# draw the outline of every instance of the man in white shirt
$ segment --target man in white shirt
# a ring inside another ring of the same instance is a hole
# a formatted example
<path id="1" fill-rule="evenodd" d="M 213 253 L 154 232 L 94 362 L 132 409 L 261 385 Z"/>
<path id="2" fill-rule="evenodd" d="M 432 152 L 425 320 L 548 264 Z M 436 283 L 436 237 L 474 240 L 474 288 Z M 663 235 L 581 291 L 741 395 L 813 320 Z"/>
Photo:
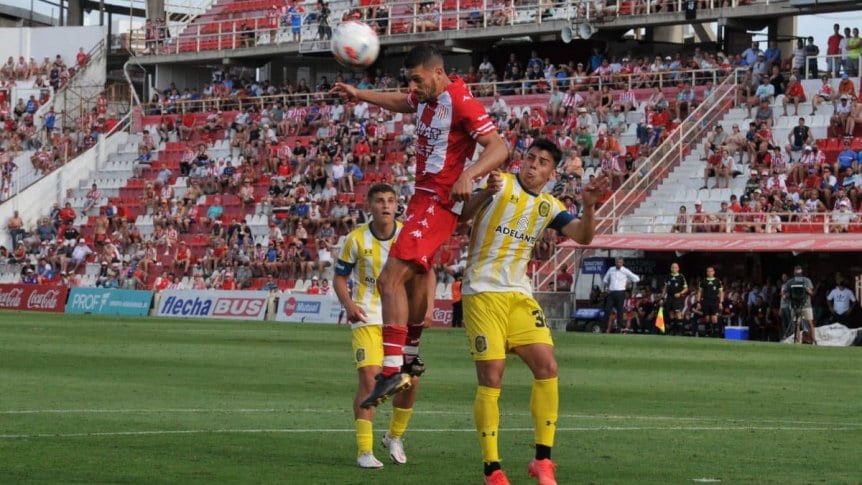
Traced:
<path id="1" fill-rule="evenodd" d="M 846 287 L 843 280 L 839 280 L 836 287 L 827 295 L 827 302 L 829 306 L 830 313 L 832 314 L 834 322 L 847 325 L 852 309 L 852 304 L 855 304 L 857 300 L 853 292 Z"/>
<path id="2" fill-rule="evenodd" d="M 413 142 L 415 138 L 416 130 L 416 126 L 413 122 L 413 117 L 409 115 L 405 115 L 400 137 L 400 140 L 405 146 Z"/>
<path id="3" fill-rule="evenodd" d="M 359 122 L 363 122 L 365 120 L 369 117 L 369 106 L 367 102 L 363 101 L 360 101 L 354 106 L 353 111 L 354 119 Z"/>
<path id="4" fill-rule="evenodd" d="M 86 195 L 86 201 L 82 213 L 86 216 L 90 209 L 97 205 L 100 201 L 102 196 L 101 192 L 97 189 L 97 184 L 93 183 L 91 189 Z"/>
<path id="5" fill-rule="evenodd" d="M 494 72 L 494 67 L 487 56 L 485 56 L 482 63 L 480 63 L 478 71 L 480 73 L 489 75 Z"/>
<path id="6" fill-rule="evenodd" d="M 87 257 L 93 252 L 86 244 L 85 239 L 81 238 L 78 243 L 74 248 L 72 254 L 72 260 L 73 266 L 70 272 L 75 273 L 81 265 L 86 263 Z"/>
<path id="7" fill-rule="evenodd" d="M 490 115 L 495 115 L 499 117 L 504 117 L 508 115 L 510 111 L 508 106 L 505 100 L 501 96 L 499 92 L 494 94 L 494 101 L 492 104 L 490 111 Z"/>
<path id="8" fill-rule="evenodd" d="M 639 282 L 640 278 L 625 267 L 623 258 L 616 258 L 614 267 L 609 269 L 603 277 L 603 281 L 605 289 L 608 293 L 605 303 L 604 314 L 604 322 L 607 334 L 611 332 L 610 321 L 611 310 L 616 312 L 616 329 L 623 329 L 625 293 L 630 282 L 633 285 Z"/>
<path id="9" fill-rule="evenodd" d="M 330 112 L 330 119 L 338 123 L 343 122 L 344 107 L 341 103 L 340 100 L 336 99 L 332 108 Z"/>

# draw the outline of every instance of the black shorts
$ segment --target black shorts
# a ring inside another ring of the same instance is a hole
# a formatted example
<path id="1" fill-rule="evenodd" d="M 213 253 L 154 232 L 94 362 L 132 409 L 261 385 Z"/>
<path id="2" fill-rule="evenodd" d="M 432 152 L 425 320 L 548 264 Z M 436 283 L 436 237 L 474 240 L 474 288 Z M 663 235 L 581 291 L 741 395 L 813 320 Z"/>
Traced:
<path id="1" fill-rule="evenodd" d="M 718 315 L 720 310 L 718 301 L 713 301 L 703 300 L 702 303 L 701 308 L 704 316 L 713 316 Z"/>
<path id="2" fill-rule="evenodd" d="M 665 306 L 666 311 L 671 312 L 679 311 L 679 312 L 683 311 L 684 307 L 684 298 L 676 298 L 672 296 L 667 298 Z"/>

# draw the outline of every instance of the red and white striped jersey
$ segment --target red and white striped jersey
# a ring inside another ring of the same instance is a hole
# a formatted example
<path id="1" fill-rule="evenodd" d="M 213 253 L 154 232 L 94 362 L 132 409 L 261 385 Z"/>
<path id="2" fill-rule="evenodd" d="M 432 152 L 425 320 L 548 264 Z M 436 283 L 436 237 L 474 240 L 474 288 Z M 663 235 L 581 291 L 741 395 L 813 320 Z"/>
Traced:
<path id="1" fill-rule="evenodd" d="M 435 193 L 445 201 L 449 200 L 452 187 L 464 169 L 465 163 L 472 158 L 476 145 L 476 139 L 480 137 L 496 131 L 496 127 L 487 114 L 483 105 L 474 98 L 469 89 L 460 77 L 452 77 L 452 83 L 433 101 L 420 104 L 414 92 L 408 95 L 407 102 L 417 112 L 416 121 L 416 189 Z"/>

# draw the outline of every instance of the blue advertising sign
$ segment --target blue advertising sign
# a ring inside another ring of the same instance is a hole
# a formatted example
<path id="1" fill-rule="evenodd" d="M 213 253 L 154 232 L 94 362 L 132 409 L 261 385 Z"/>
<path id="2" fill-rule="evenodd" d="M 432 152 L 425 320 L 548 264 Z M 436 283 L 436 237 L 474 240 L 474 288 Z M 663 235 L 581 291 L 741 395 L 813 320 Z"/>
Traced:
<path id="1" fill-rule="evenodd" d="M 581 267 L 582 271 L 582 274 L 587 274 L 604 275 L 608 268 L 611 260 L 603 257 L 590 257 L 584 259 Z"/>
<path id="2" fill-rule="evenodd" d="M 146 316 L 149 311 L 153 295 L 151 291 L 124 290 L 100 288 L 90 288 L 76 287 L 71 290 L 66 306 L 65 312 L 71 314 L 91 314 L 137 316 Z"/>

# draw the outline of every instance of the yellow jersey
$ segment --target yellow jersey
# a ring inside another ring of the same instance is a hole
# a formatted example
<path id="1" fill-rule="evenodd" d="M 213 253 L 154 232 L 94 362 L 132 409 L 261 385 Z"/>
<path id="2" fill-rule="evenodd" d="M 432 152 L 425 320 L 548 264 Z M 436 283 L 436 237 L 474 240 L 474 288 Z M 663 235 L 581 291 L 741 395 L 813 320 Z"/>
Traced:
<path id="1" fill-rule="evenodd" d="M 376 284 L 377 279 L 388 256 L 392 244 L 397 237 L 402 227 L 402 223 L 396 220 L 395 231 L 390 235 L 383 235 L 388 239 L 380 239 L 371 231 L 370 222 L 357 227 L 347 235 L 334 272 L 341 276 L 348 276 L 352 274 L 354 278 L 353 299 L 356 304 L 364 310 L 367 316 L 367 322 L 355 322 L 351 324 L 353 328 L 369 325 L 382 325 L 382 312 L 380 296 Z"/>
<path id="2" fill-rule="evenodd" d="M 462 294 L 466 295 L 484 292 L 508 292 L 515 291 L 531 295 L 532 291 L 530 279 L 527 274 L 527 266 L 531 258 L 532 249 L 544 230 L 549 227 L 559 230 L 575 218 L 558 199 L 547 193 L 532 194 L 522 186 L 515 174 L 502 174 L 503 183 L 501 190 L 490 198 L 474 217 L 465 272 L 462 285 Z"/>

